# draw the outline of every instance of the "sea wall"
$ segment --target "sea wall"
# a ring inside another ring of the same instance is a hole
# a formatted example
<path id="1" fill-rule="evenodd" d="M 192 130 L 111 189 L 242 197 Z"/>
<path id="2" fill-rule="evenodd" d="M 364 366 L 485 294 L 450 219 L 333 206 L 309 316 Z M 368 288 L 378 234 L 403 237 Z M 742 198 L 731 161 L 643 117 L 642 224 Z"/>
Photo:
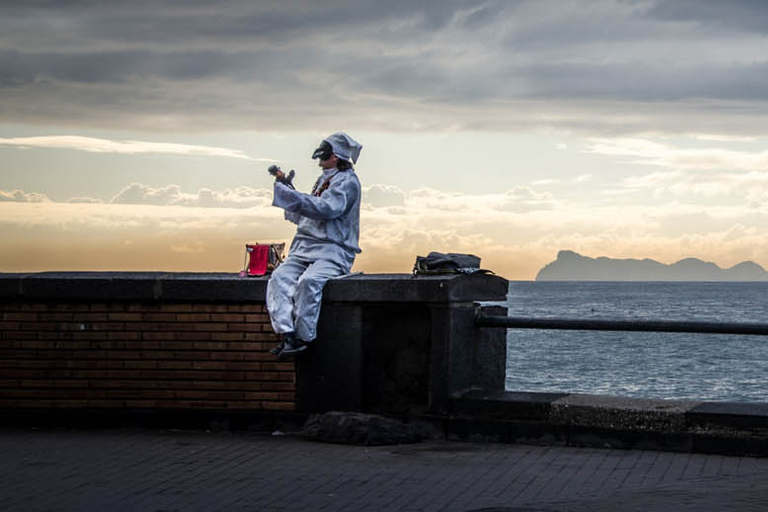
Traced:
<path id="1" fill-rule="evenodd" d="M 36 411 L 74 414 L 99 411 L 113 414 L 163 412 L 179 417 L 191 413 L 226 413 L 254 418 L 277 412 L 303 414 L 336 410 L 359 411 L 405 415 L 446 413 L 450 396 L 474 388 L 503 390 L 506 347 L 504 333 L 476 330 L 473 322 L 481 301 L 505 300 L 508 281 L 491 275 L 465 276 L 353 275 L 327 283 L 316 341 L 308 353 L 295 360 L 279 361 L 267 351 L 279 342 L 269 323 L 264 304 L 267 278 L 244 278 L 231 274 L 141 273 L 48 273 L 0 275 L 0 407 L 8 411 Z"/>

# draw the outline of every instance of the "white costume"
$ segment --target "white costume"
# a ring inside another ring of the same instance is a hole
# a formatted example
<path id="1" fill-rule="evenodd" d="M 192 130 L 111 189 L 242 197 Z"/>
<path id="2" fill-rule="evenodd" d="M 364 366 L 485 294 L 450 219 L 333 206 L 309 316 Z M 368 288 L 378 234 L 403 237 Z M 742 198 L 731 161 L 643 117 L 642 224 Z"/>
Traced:
<path id="1" fill-rule="evenodd" d="M 361 185 L 353 169 L 341 170 L 333 168 L 324 170 L 314 186 L 312 195 L 300 193 L 277 181 L 274 185 L 273 205 L 284 209 L 286 219 L 297 224 L 297 230 L 289 251 L 289 256 L 271 275 L 267 288 L 267 307 L 273 329 L 277 333 L 294 333 L 298 339 L 307 342 L 316 339 L 316 327 L 320 312 L 323 286 L 329 279 L 349 273 L 356 255 L 362 251 L 358 246 Z M 337 132 L 324 140 L 331 145 L 334 154 L 343 160 L 355 162 L 362 146 L 345 134 Z"/>

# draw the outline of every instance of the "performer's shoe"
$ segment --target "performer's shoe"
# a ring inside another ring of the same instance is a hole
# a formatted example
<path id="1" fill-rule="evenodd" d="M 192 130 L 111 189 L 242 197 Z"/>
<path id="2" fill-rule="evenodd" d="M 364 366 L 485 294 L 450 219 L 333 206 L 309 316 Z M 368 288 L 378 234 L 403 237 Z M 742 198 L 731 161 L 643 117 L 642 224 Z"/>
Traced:
<path id="1" fill-rule="evenodd" d="M 279 356 L 282 351 L 286 348 L 288 342 L 296 339 L 294 332 L 288 332 L 283 334 L 283 338 L 279 344 L 268 351 L 275 356 Z"/>
<path id="2" fill-rule="evenodd" d="M 286 344 L 285 340 L 282 340 L 278 345 L 269 350 L 269 353 L 273 355 L 277 356 L 282 352 L 286 345 Z"/>
<path id="3" fill-rule="evenodd" d="M 281 359 L 289 357 L 294 356 L 304 351 L 308 348 L 306 344 L 301 340 L 294 338 L 287 338 L 285 341 L 285 346 L 281 352 L 277 355 L 278 359 Z"/>

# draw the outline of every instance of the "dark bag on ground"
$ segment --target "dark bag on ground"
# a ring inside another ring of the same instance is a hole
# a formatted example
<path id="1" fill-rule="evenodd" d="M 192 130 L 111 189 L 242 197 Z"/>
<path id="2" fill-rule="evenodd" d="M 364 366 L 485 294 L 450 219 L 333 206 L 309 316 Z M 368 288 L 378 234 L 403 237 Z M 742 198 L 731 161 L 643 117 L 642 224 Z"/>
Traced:
<path id="1" fill-rule="evenodd" d="M 467 274 L 476 272 L 493 273 L 488 270 L 480 269 L 481 258 L 471 254 L 449 253 L 430 252 L 426 257 L 417 256 L 413 271 L 413 275 L 419 275 L 461 273 Z"/>

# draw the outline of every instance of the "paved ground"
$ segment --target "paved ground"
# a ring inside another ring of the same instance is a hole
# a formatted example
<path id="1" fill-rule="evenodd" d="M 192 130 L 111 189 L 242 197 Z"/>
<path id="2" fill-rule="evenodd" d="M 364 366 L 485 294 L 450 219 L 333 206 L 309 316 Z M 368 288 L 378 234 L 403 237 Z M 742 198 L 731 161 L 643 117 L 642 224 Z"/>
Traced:
<path id="1" fill-rule="evenodd" d="M 258 511 L 376 511 L 380 510 L 515 511 L 768 511 L 768 459 L 580 448 L 426 442 L 418 445 L 370 448 L 312 443 L 290 436 L 279 436 L 149 431 L 62 431 L 0 430 L 0 510 L 5 511 Z"/>

